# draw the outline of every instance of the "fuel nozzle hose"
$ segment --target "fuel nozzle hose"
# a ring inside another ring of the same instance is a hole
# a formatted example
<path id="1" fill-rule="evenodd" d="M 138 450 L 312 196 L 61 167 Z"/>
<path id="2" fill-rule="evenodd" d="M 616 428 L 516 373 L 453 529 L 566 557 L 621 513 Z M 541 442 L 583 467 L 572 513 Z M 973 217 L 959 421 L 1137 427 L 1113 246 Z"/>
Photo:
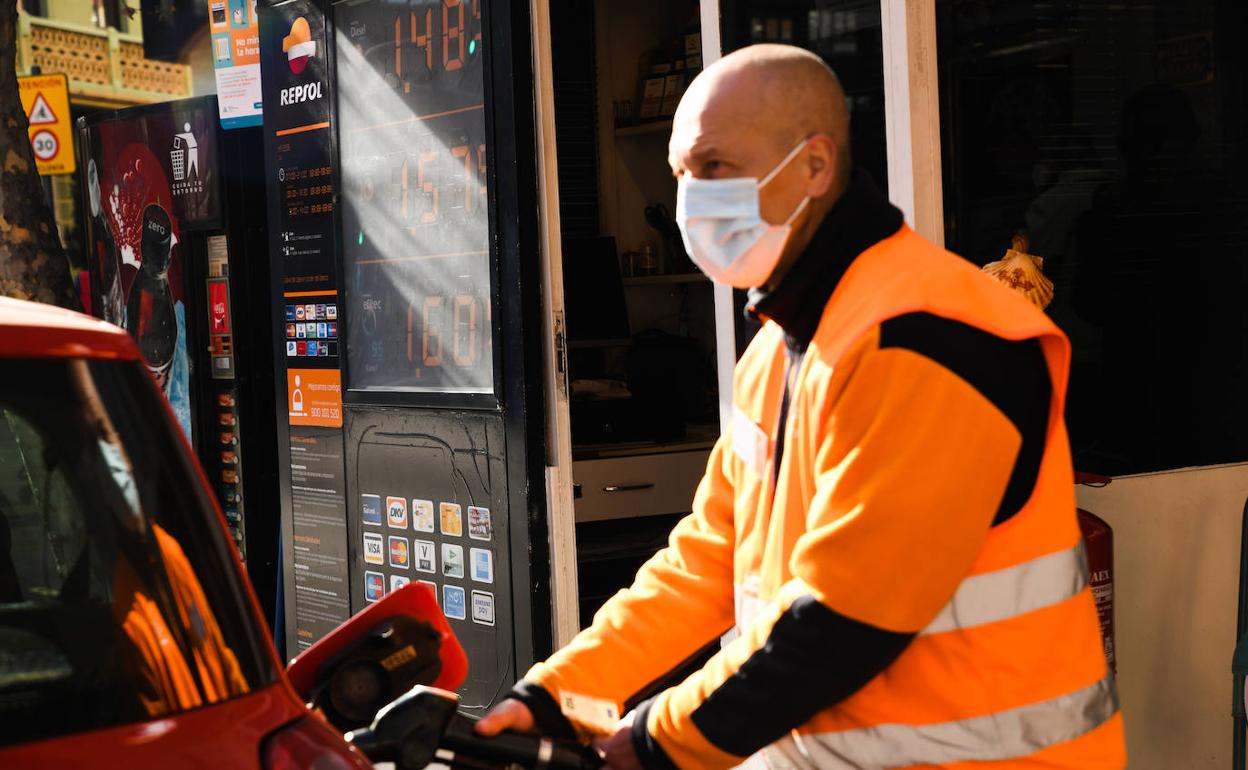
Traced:
<path id="1" fill-rule="evenodd" d="M 514 764 L 534 770 L 596 770 L 604 765 L 601 758 L 590 748 L 573 742 L 516 733 L 505 733 L 490 737 L 479 736 L 474 729 L 475 721 L 456 714 L 448 725 L 441 742 L 441 747 L 451 752 L 490 762 Z"/>
<path id="2" fill-rule="evenodd" d="M 601 758 L 591 749 L 576 743 L 529 735 L 506 733 L 491 737 L 479 736 L 474 729 L 475 721 L 457 714 L 458 698 L 452 693 L 423 686 L 416 686 L 378 712 L 371 726 L 348 733 L 345 737 L 374 762 L 394 762 L 398 770 L 420 770 L 432 762 L 439 751 L 452 753 L 455 757 L 445 760 L 453 767 L 509 766 L 516 765 L 533 770 L 596 770 L 603 765 Z"/>

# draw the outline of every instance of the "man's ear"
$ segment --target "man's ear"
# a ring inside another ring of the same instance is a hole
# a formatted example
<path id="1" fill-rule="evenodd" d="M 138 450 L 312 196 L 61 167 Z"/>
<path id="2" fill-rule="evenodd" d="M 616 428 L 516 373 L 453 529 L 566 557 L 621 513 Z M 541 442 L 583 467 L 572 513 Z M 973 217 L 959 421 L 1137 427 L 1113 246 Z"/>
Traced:
<path id="1" fill-rule="evenodd" d="M 836 181 L 839 156 L 839 149 L 833 139 L 826 134 L 821 133 L 811 136 L 807 143 L 807 152 L 805 153 L 804 168 L 807 180 L 806 194 L 817 199 L 827 194 Z"/>

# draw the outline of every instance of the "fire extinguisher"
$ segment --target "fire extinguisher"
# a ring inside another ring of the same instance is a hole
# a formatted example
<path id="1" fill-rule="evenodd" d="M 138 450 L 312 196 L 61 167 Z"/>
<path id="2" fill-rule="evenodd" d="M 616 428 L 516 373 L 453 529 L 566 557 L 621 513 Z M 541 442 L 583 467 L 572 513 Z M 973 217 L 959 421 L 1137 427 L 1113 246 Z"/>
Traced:
<path id="1" fill-rule="evenodd" d="M 1103 638 L 1104 652 L 1110 671 L 1116 675 L 1116 662 L 1114 628 L 1113 540 L 1112 528 L 1102 519 L 1089 511 L 1079 508 L 1077 512 L 1078 521 L 1086 546 L 1088 559 L 1089 581 L 1093 595 Z M 1075 471 L 1075 483 L 1093 487 L 1102 487 L 1110 483 L 1111 478 Z"/>

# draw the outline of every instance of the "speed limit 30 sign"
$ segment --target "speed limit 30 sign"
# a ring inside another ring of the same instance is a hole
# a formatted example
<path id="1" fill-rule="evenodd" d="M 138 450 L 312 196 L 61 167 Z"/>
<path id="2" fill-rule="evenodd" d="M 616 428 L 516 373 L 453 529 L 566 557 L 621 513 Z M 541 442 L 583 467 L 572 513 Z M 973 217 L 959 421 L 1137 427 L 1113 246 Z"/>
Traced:
<path id="1" fill-rule="evenodd" d="M 36 129 L 31 136 L 32 150 L 37 161 L 44 162 L 50 162 L 55 159 L 59 151 L 60 143 L 55 134 L 46 129 Z"/>
<path id="2" fill-rule="evenodd" d="M 18 78 L 21 102 L 29 124 L 29 135 L 33 154 L 40 175 L 48 175 L 72 173 L 75 169 L 75 163 L 67 77 L 63 74 L 43 74 Z"/>

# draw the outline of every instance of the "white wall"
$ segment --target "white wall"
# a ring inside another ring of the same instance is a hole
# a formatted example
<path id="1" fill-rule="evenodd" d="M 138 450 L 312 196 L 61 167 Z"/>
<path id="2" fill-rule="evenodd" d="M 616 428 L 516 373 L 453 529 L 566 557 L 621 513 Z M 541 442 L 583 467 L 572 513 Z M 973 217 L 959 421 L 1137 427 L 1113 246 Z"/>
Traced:
<path id="1" fill-rule="evenodd" d="M 1231 657 L 1234 650 L 1242 510 L 1248 491 L 1248 464 L 1122 477 L 1103 489 L 1078 488 L 1079 505 L 1101 516 L 1113 527 L 1115 546 L 1115 590 L 1119 688 L 1125 716 L 1131 770 L 1226 769 L 1231 762 Z"/>

